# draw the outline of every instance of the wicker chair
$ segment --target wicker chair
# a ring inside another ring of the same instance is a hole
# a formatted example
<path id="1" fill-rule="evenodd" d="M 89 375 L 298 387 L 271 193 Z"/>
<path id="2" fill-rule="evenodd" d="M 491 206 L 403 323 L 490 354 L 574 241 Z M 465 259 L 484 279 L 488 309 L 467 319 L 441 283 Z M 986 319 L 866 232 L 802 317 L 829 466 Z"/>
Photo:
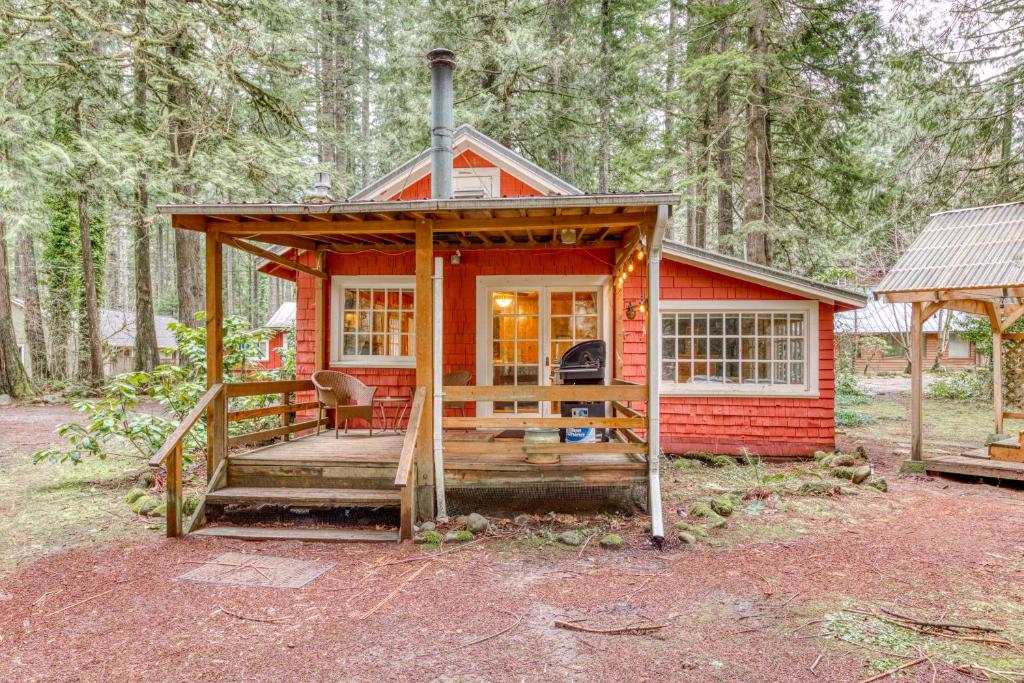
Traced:
<path id="1" fill-rule="evenodd" d="M 447 373 L 442 377 L 442 386 L 467 386 L 472 378 L 472 373 L 465 370 L 460 370 Z M 465 411 L 465 403 L 462 401 L 444 401 L 444 406 L 450 408 L 461 411 L 464 417 Z"/>
<path id="2" fill-rule="evenodd" d="M 334 409 L 334 431 L 337 439 L 339 419 L 344 419 L 346 434 L 348 430 L 348 418 L 361 418 L 368 422 L 370 435 L 373 435 L 373 402 L 377 387 L 370 387 L 351 375 L 334 371 L 317 371 L 311 377 L 317 392 L 318 404 L 318 415 L 317 434 L 320 434 L 320 423 L 325 408 Z"/>

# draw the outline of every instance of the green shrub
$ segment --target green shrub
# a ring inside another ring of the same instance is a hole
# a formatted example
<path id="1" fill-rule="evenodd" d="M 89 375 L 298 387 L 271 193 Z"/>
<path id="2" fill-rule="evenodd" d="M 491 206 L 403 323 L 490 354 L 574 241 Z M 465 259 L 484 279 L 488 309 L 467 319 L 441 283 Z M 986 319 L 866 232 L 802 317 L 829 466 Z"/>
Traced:
<path id="1" fill-rule="evenodd" d="M 991 373 L 987 370 L 960 370 L 943 373 L 926 388 L 925 393 L 926 397 L 967 402 L 987 402 L 991 400 L 993 395 L 993 382 Z"/>

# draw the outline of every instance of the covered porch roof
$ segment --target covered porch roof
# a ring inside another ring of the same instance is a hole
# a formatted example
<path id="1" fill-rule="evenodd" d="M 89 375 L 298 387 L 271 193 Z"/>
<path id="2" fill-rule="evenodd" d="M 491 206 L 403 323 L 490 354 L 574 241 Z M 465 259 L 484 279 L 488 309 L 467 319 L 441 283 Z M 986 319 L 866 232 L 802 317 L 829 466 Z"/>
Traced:
<path id="1" fill-rule="evenodd" d="M 637 227 L 654 225 L 658 207 L 679 204 L 680 194 L 656 192 L 642 193 L 445 200 L 357 201 L 318 203 L 212 203 L 159 205 L 159 212 L 171 215 L 174 227 L 203 232 L 214 231 L 221 235 L 299 249 L 340 251 L 361 249 L 369 245 L 385 250 L 407 250 L 414 247 L 417 225 L 430 225 L 435 247 L 552 247 L 621 248 L 637 236 Z"/>

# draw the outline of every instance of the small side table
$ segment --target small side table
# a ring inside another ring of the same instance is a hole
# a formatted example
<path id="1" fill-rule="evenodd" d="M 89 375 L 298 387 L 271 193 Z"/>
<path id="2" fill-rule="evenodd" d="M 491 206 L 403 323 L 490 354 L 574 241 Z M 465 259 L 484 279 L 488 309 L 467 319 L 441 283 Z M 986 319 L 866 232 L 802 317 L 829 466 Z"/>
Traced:
<path id="1" fill-rule="evenodd" d="M 373 399 L 374 404 L 380 407 L 380 412 L 383 423 L 382 433 L 388 431 L 387 407 L 394 407 L 391 429 L 395 434 L 399 433 L 399 425 L 408 411 L 410 403 L 410 397 L 406 396 L 386 396 L 384 397 L 377 397 Z"/>

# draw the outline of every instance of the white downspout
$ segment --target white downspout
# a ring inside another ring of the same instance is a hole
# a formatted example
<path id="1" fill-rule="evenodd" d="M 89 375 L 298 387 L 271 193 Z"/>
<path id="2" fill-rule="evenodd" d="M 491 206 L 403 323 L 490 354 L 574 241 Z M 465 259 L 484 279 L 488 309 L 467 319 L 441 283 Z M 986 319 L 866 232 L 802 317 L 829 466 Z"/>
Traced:
<path id="1" fill-rule="evenodd" d="M 649 505 L 651 517 L 651 538 L 660 549 L 664 544 L 664 536 L 660 482 L 660 398 L 659 393 L 661 338 L 660 305 L 660 266 L 663 240 L 668 222 L 669 206 L 663 205 L 658 207 L 657 218 L 651 237 L 647 262 L 648 271 L 647 318 L 648 337 L 647 358 L 648 362 L 647 373 L 648 395 L 647 407 L 648 427 L 647 431 L 649 470 Z"/>
<path id="2" fill-rule="evenodd" d="M 433 382 L 433 408 L 432 412 L 433 424 L 433 459 L 434 463 L 437 519 L 441 521 L 447 521 L 446 500 L 444 482 L 443 448 L 442 431 L 443 401 L 443 349 L 442 345 L 443 331 L 443 272 L 444 258 L 434 257 L 434 272 L 432 277 L 433 291 L 433 323 L 432 327 L 433 341 L 433 357 L 432 362 Z"/>

